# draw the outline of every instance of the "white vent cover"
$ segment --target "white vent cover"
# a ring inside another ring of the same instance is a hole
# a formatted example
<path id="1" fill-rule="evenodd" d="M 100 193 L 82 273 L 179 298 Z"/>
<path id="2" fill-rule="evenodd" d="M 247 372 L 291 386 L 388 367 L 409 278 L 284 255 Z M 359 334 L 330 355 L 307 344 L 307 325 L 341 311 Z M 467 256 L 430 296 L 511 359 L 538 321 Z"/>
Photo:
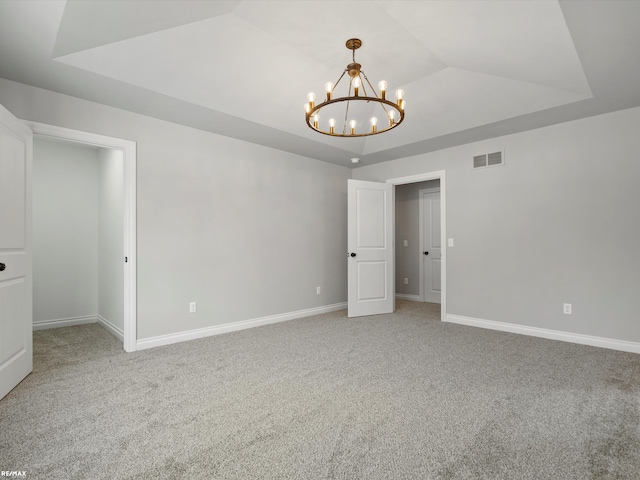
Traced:
<path id="1" fill-rule="evenodd" d="M 504 163 L 504 153 L 505 152 L 501 151 L 491 153 L 478 155 L 473 157 L 473 168 L 478 168 L 490 166 L 503 165 Z"/>

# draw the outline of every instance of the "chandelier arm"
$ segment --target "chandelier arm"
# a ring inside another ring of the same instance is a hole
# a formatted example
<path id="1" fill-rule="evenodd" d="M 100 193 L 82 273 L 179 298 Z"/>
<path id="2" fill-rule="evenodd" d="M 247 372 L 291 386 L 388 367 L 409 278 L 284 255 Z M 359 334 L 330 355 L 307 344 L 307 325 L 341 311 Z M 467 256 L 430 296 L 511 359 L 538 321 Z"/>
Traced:
<path id="1" fill-rule="evenodd" d="M 388 114 L 389 110 L 386 107 L 384 103 L 380 103 L 381 108 L 382 108 L 384 113 L 386 117 L 387 118 L 388 118 Z"/>
<path id="2" fill-rule="evenodd" d="M 374 94 L 376 98 L 378 98 L 378 94 L 366 75 L 366 74 L 363 70 L 362 72 L 364 77 L 366 81 L 369 85 L 373 91 Z M 387 109 L 385 104 L 384 103 L 380 103 L 380 105 L 384 112 L 386 117 L 388 117 L 388 109 Z"/>
<path id="3" fill-rule="evenodd" d="M 350 102 L 351 101 L 347 100 L 347 105 L 345 110 L 345 114 L 343 126 L 343 135 L 346 135 L 346 131 L 348 115 Z M 350 91 L 349 94 L 351 93 Z"/>
<path id="4" fill-rule="evenodd" d="M 343 135 L 346 135 L 346 131 L 347 125 L 350 102 L 348 99 L 347 102 L 345 111 L 345 115 L 343 125 Z M 348 97 L 352 97 L 352 81 L 349 82 Z"/>
<path id="5" fill-rule="evenodd" d="M 332 91 L 333 93 L 333 91 L 337 86 L 347 72 L 346 68 L 342 73 L 339 78 L 334 85 Z"/>
<path id="6" fill-rule="evenodd" d="M 371 87 L 373 90 L 373 86 L 370 83 L 367 77 L 365 72 L 362 70 L 361 69 L 360 75 L 362 78 L 363 76 L 365 81 L 362 81 L 361 80 L 363 91 L 367 97 L 368 95 L 366 91 L 365 80 Z M 375 90 L 373 92 L 375 95 Z"/>
<path id="7" fill-rule="evenodd" d="M 378 94 L 373 86 L 366 75 L 364 71 L 362 71 L 363 76 L 367 83 L 371 88 L 373 93 L 376 98 L 378 97 Z M 363 91 L 364 89 L 364 82 L 363 84 Z"/>
<path id="8" fill-rule="evenodd" d="M 361 77 L 361 82 L 362 90 L 364 94 L 365 98 L 369 96 L 366 90 L 365 82 L 363 81 L 361 76 L 362 76 L 363 74 L 366 81 L 366 76 L 362 70 L 358 76 L 360 79 Z"/>

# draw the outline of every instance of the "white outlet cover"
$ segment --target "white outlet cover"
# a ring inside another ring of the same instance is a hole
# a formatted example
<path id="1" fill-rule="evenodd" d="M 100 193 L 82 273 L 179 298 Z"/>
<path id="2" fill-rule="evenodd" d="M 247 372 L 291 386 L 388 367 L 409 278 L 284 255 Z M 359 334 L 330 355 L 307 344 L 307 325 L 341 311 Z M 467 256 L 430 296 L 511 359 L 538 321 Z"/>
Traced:
<path id="1" fill-rule="evenodd" d="M 449 238 L 448 241 L 448 247 L 453 247 L 454 245 L 454 240 L 453 238 Z"/>

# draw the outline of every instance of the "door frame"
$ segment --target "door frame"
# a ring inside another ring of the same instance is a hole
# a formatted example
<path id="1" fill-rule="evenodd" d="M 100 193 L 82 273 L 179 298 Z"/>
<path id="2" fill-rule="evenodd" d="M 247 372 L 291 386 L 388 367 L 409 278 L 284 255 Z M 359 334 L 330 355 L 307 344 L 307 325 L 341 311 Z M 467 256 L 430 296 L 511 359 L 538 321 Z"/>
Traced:
<path id="1" fill-rule="evenodd" d="M 419 246 L 420 252 L 424 252 L 425 248 L 424 227 L 424 194 L 439 193 L 441 197 L 440 187 L 433 187 L 431 188 L 420 189 L 418 192 L 419 202 Z M 421 255 L 419 265 L 419 283 L 420 293 L 419 295 L 421 303 L 426 301 L 425 293 L 424 270 L 424 259 Z M 440 250 L 444 250 L 444 246 Z M 441 280 L 442 278 L 442 270 L 441 272 Z M 442 266 L 442 259 L 441 264 Z"/>
<path id="2" fill-rule="evenodd" d="M 442 250 L 441 265 L 442 265 L 441 274 L 442 289 L 441 294 L 441 321 L 445 321 L 446 317 L 446 289 L 446 263 L 447 259 L 446 224 L 446 189 L 445 170 L 438 170 L 409 176 L 387 179 L 386 182 L 395 185 L 393 186 L 440 179 L 440 197 L 441 203 L 440 207 L 441 217 L 441 241 L 443 246 Z M 395 195 L 393 195 L 393 208 L 395 212 Z M 421 289 L 421 297 L 423 294 L 423 289 Z"/>
<path id="3" fill-rule="evenodd" d="M 137 220 L 136 213 L 136 175 L 137 167 L 136 142 L 77 130 L 29 121 L 22 121 L 32 129 L 35 138 L 49 139 L 54 138 L 99 147 L 122 151 L 123 155 L 124 245 L 125 264 L 124 273 L 124 286 L 123 347 L 126 352 L 136 351 L 137 347 L 137 284 L 136 280 L 137 268 L 136 233 Z"/>

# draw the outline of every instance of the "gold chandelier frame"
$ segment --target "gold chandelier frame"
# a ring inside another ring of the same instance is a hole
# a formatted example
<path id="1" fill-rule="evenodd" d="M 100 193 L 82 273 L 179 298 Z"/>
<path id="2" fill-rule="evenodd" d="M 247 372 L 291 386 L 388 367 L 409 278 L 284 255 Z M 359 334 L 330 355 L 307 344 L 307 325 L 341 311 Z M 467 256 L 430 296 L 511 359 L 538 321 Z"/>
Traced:
<path id="1" fill-rule="evenodd" d="M 355 58 L 355 50 L 362 46 L 362 40 L 353 38 L 346 41 L 346 47 L 352 51 L 352 62 L 345 68 L 335 85 L 330 82 L 325 83 L 326 99 L 321 103 L 315 105 L 315 93 L 309 93 L 308 101 L 305 105 L 305 119 L 307 124 L 312 130 L 325 135 L 340 137 L 362 137 L 374 135 L 386 132 L 401 124 L 405 116 L 405 108 L 404 91 L 400 89 L 396 90 L 396 103 L 386 99 L 386 89 L 387 85 L 384 80 L 379 83 L 379 92 L 378 94 Z M 365 132 L 358 133 L 355 120 L 349 120 L 349 109 L 351 102 L 374 102 L 380 106 L 384 114 L 387 124 L 384 128 L 379 128 L 377 117 L 373 116 L 370 120 L 370 128 Z M 341 132 L 335 128 L 336 121 L 333 117 L 329 121 L 329 131 L 320 127 L 320 112 L 324 107 L 346 101 L 345 113 Z M 333 93 L 346 73 L 349 77 L 348 95 L 334 98 Z M 367 84 L 371 91 L 367 91 Z"/>

